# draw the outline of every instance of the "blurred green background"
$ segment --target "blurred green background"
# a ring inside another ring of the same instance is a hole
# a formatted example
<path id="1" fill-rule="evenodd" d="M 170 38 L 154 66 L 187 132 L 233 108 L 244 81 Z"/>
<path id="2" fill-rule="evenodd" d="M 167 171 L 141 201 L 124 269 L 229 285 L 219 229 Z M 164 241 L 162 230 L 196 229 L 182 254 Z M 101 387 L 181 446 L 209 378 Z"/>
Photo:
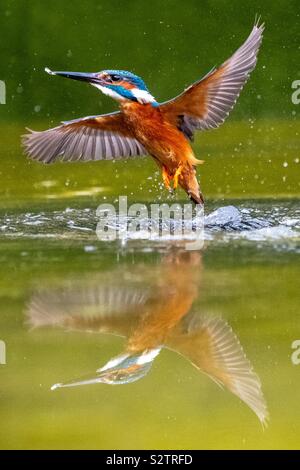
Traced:
<path id="1" fill-rule="evenodd" d="M 8 106 L 2 110 L 2 119 L 16 120 L 49 118 L 57 121 L 91 113 L 108 112 L 113 106 L 112 101 L 90 87 L 50 77 L 44 73 L 44 67 L 48 66 L 55 70 L 94 71 L 113 68 L 130 70 L 143 77 L 154 95 L 159 101 L 163 101 L 179 93 L 186 86 L 207 73 L 213 66 L 221 63 L 237 49 L 250 33 L 256 14 L 260 15 L 266 26 L 265 36 L 257 68 L 232 115 L 232 119 L 273 117 L 291 119 L 295 108 L 291 102 L 291 82 L 299 77 L 299 49 L 300 29 L 299 4 L 297 0 L 261 1 L 189 0 L 183 2 L 172 0 L 146 2 L 138 0 L 121 1 L 117 0 L 61 1 L 53 0 L 47 5 L 37 0 L 2 0 L 0 8 L 2 41 L 0 77 L 8 83 Z"/>

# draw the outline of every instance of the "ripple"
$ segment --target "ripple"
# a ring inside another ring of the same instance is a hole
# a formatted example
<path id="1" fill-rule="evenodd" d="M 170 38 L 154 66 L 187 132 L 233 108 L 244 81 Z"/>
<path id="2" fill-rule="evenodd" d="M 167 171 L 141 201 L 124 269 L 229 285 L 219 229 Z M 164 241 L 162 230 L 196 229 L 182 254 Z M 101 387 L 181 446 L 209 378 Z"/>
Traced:
<path id="1" fill-rule="evenodd" d="M 217 208 L 212 208 L 204 217 L 204 238 L 207 244 L 227 244 L 248 243 L 255 244 L 260 247 L 264 244 L 277 249 L 292 250 L 296 252 L 300 252 L 300 210 L 297 202 L 279 203 L 260 201 L 247 201 L 237 205 L 229 205 Z M 67 208 L 61 211 L 54 211 L 34 213 L 29 212 L 22 214 L 13 214 L 0 217 L 0 236 L 7 237 L 70 239 L 83 240 L 92 243 L 86 246 L 93 246 L 94 241 L 97 241 L 96 228 L 99 220 L 95 210 L 89 208 L 81 209 Z M 127 233 L 126 229 L 128 222 L 133 218 L 125 217 L 109 221 L 112 229 L 123 229 L 122 243 L 135 242 L 148 240 L 149 244 L 158 241 L 166 244 L 172 240 L 194 239 L 189 230 L 188 235 L 176 234 L 170 235 L 167 230 L 162 234 L 149 238 L 149 226 L 155 226 L 158 222 L 147 218 L 143 219 L 139 231 Z M 162 229 L 170 227 L 176 228 L 176 223 L 182 225 L 182 221 L 163 220 Z M 195 220 L 183 223 L 187 226 L 194 224 Z"/>

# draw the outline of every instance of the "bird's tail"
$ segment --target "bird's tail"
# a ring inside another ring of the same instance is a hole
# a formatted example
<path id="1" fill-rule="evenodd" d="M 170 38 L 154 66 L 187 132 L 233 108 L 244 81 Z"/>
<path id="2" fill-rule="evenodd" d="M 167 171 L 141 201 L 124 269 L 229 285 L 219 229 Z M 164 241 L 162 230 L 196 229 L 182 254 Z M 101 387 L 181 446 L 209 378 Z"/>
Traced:
<path id="1" fill-rule="evenodd" d="M 194 193 L 189 191 L 188 194 L 192 202 L 194 202 L 196 205 L 199 204 L 203 205 L 204 203 L 204 199 L 203 195 L 199 190 L 198 193 Z"/>
<path id="2" fill-rule="evenodd" d="M 181 187 L 185 190 L 189 197 L 195 204 L 199 204 L 204 205 L 204 198 L 199 185 L 198 181 L 197 181 L 195 168 L 189 165 L 183 170 L 179 179 L 179 183 Z"/>

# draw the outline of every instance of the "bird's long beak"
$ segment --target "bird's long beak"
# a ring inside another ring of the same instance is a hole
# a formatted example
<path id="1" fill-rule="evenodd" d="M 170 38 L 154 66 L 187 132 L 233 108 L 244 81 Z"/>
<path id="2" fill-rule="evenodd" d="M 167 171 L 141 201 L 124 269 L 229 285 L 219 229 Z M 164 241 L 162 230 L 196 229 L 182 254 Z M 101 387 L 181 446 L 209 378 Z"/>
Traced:
<path id="1" fill-rule="evenodd" d="M 45 68 L 45 70 L 48 74 L 52 75 L 56 75 L 76 80 L 83 81 L 90 83 L 102 84 L 103 83 L 101 79 L 100 80 L 97 73 L 81 73 L 75 72 L 57 71 L 53 71 L 48 68 Z"/>

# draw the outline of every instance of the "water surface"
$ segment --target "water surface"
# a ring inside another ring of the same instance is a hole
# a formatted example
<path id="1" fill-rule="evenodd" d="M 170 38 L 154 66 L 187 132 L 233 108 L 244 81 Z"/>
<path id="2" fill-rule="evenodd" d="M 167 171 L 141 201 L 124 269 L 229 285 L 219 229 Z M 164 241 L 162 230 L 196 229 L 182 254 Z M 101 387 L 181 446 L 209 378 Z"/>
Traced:
<path id="1" fill-rule="evenodd" d="M 297 201 L 228 201 L 226 205 L 208 204 L 206 210 L 205 246 L 201 252 L 185 252 L 180 244 L 163 241 L 128 240 L 126 244 L 98 242 L 94 229 L 97 221 L 94 209 L 89 207 L 50 210 L 43 208 L 30 212 L 11 211 L 1 216 L 1 230 L 1 337 L 7 345 L 7 365 L 1 367 L 1 420 L 0 439 L 3 447 L 18 448 L 132 448 L 252 448 L 296 447 L 300 430 L 298 396 L 300 367 L 292 363 L 292 342 L 300 337 L 298 311 L 299 289 L 299 210 Z M 230 352 L 229 363 L 219 362 L 219 370 L 214 369 L 212 358 L 222 343 Z M 75 380 L 98 382 L 90 385 L 51 390 L 54 384 Z M 246 383 L 250 388 L 243 394 L 239 386 Z M 223 390 L 214 381 L 225 383 Z M 233 371 L 236 363 L 242 373 Z M 234 388 L 236 378 L 242 381 Z"/>

